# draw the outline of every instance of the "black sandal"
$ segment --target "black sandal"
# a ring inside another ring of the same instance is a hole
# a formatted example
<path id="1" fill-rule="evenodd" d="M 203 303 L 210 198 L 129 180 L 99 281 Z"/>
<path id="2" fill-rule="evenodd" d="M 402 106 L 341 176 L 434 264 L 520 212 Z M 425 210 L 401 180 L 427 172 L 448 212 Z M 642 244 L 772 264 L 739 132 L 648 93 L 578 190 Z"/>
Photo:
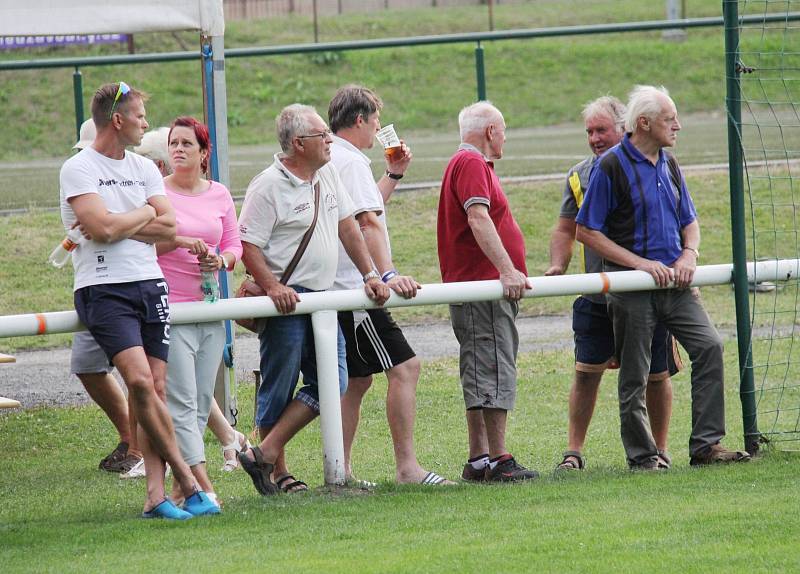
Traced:
<path id="1" fill-rule="evenodd" d="M 585 462 L 580 452 L 576 451 L 565 451 L 562 460 L 557 466 L 555 470 L 558 471 L 577 471 L 585 469 Z"/>
<path id="2" fill-rule="evenodd" d="M 291 494 L 309 491 L 308 486 L 305 482 L 298 480 L 291 474 L 287 474 L 276 480 L 277 487 L 284 493 Z"/>
<path id="3" fill-rule="evenodd" d="M 243 470 L 250 476 L 256 489 L 260 494 L 265 496 L 274 494 L 278 492 L 278 486 L 269 479 L 274 467 L 274 464 L 264 462 L 260 448 L 252 446 L 249 450 L 253 455 L 254 460 L 250 460 L 246 455 L 246 450 L 237 453 L 237 457 Z"/>

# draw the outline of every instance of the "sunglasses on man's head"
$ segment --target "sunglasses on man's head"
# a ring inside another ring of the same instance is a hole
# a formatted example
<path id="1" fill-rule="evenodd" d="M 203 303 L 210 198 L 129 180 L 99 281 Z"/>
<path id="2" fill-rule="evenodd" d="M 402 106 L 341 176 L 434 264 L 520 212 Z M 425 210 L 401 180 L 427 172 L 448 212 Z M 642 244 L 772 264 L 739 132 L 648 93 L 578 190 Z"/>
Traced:
<path id="1" fill-rule="evenodd" d="M 129 93 L 131 89 L 125 82 L 120 81 L 119 86 L 110 110 L 109 115 L 109 119 L 111 119 L 117 105 L 121 98 Z"/>

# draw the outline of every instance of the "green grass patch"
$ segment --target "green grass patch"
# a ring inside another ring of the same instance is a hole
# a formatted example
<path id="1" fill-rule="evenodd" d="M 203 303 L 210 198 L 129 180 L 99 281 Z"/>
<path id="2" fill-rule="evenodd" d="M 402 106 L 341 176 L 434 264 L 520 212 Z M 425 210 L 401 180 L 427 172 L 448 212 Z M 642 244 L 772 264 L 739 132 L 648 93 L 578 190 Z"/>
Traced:
<path id="1" fill-rule="evenodd" d="M 722 28 L 689 30 L 685 43 L 663 42 L 660 32 L 611 34 L 602 36 L 484 42 L 488 96 L 507 113 L 510 127 L 531 127 L 573 120 L 583 102 L 608 91 L 622 95 L 634 84 L 644 81 L 669 85 L 682 112 L 722 110 L 724 89 Z M 375 87 L 387 103 L 387 118 L 406 129 L 454 128 L 458 110 L 475 99 L 474 45 L 459 44 L 288 56 L 228 59 L 226 68 L 230 140 L 233 145 L 262 144 L 270 141 L 274 116 L 282 107 L 297 100 L 325 109 L 336 88 L 351 81 Z M 0 90 L 0 114 L 6 134 L 0 144 L 0 160 L 61 157 L 74 141 L 74 115 L 71 86 L 72 69 L 4 71 Z M 88 103 L 95 87 L 105 82 L 121 78 L 153 94 L 148 110 L 152 125 L 164 125 L 178 115 L 203 113 L 198 61 L 176 63 L 83 67 L 84 101 Z M 345 15 L 322 19 L 322 41 L 437 34 L 486 30 L 486 7 L 461 7 Z M 663 19 L 663 5 L 635 0 L 546 0 L 496 7 L 496 30 L 504 29 Z M 308 18 L 293 17 L 251 22 L 228 22 L 225 42 L 228 47 L 310 42 Z M 139 52 L 175 51 L 197 46 L 196 34 L 142 34 L 135 37 Z M 109 46 L 36 50 L 0 54 L 0 60 L 110 54 L 119 50 Z M 692 1 L 688 16 L 720 16 L 718 0 Z"/>
<path id="2" fill-rule="evenodd" d="M 0 268 L 0 284 L 6 286 L 6 295 L 0 299 L 0 315 L 73 309 L 71 266 L 57 271 L 46 264 L 47 255 L 63 236 L 59 213 L 38 210 L 23 215 L 0 218 L 0 243 L 6 247 L 10 262 Z M 436 248 L 436 223 L 439 193 L 436 189 L 395 194 L 387 208 L 394 260 L 399 269 L 414 276 L 423 283 L 437 283 L 441 281 Z M 514 214 L 526 238 L 528 269 L 531 276 L 543 275 L 549 263 L 549 238 L 559 210 L 563 182 L 514 184 L 506 187 Z M 730 262 L 730 221 L 726 173 L 713 173 L 687 177 L 698 210 L 702 233 L 702 264 Z M 703 288 L 703 293 L 709 313 L 719 325 L 735 325 L 732 291 L 729 286 Z M 568 315 L 573 297 L 530 299 L 523 302 L 522 313 L 530 315 Z M 20 349 L 64 345 L 70 335 L 48 335 L 48 336 L 0 339 L 0 352 L 13 352 Z M 394 314 L 402 320 L 419 322 L 447 319 L 446 306 L 426 306 L 394 310 Z M 794 303 L 793 291 L 775 292 L 787 306 Z M 580 265 L 575 255 L 569 272 L 580 273 Z M 236 286 L 243 269 L 238 266 Z"/>
<path id="3" fill-rule="evenodd" d="M 508 444 L 520 461 L 543 472 L 544 478 L 531 484 L 437 488 L 393 486 L 393 459 L 384 408 L 385 380 L 380 376 L 365 400 L 362 425 L 354 450 L 354 465 L 360 476 L 381 482 L 375 494 L 332 494 L 318 489 L 323 479 L 318 425 L 312 424 L 291 442 L 286 455 L 294 473 L 312 485 L 311 495 L 258 497 L 245 473 L 222 474 L 219 446 L 211 441 L 207 446 L 211 478 L 225 505 L 223 516 L 175 525 L 138 519 L 144 494 L 143 481 L 124 481 L 95 469 L 98 461 L 111 447 L 112 430 L 98 408 L 38 409 L 0 415 L 0 442 L 3 446 L 3 471 L 0 475 L 0 551 L 4 572 L 135 572 L 166 567 L 175 572 L 234 572 L 262 568 L 272 571 L 311 572 L 473 572 L 491 565 L 504 572 L 550 571 L 565 563 L 580 571 L 605 572 L 657 570 L 663 572 L 793 571 L 800 567 L 793 534 L 800 526 L 797 513 L 796 460 L 790 454 L 772 453 L 747 465 L 723 468 L 689 469 L 686 447 L 690 427 L 688 374 L 675 377 L 675 405 L 670 437 L 675 468 L 666 475 L 632 474 L 626 471 L 619 435 L 614 375 L 604 380 L 586 448 L 588 471 L 561 481 L 549 476 L 566 444 L 566 403 L 572 375 L 571 352 L 521 356 L 518 404 L 509 419 Z M 417 449 L 421 464 L 451 478 L 459 476 L 466 454 L 466 440 L 456 360 L 426 363 L 418 389 Z M 729 446 L 742 443 L 736 384 L 727 385 Z M 241 428 L 248 431 L 252 413 L 252 385 L 240 385 Z M 735 350 L 730 344 L 726 354 L 729 372 L 735 372 Z"/>

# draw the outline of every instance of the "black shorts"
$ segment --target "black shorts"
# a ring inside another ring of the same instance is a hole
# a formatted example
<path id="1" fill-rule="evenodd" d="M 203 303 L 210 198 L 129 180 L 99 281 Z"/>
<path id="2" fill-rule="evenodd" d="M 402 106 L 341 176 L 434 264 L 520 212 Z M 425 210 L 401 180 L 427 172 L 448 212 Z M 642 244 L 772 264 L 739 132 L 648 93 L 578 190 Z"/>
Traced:
<path id="1" fill-rule="evenodd" d="M 348 375 L 352 377 L 364 377 L 377 373 L 386 371 L 414 357 L 415 353 L 408 344 L 401 330 L 387 309 L 371 309 L 366 311 L 347 311 L 338 313 L 338 320 L 344 336 L 346 344 Z"/>
<path id="2" fill-rule="evenodd" d="M 146 355 L 167 361 L 169 346 L 169 319 L 168 288 L 165 279 L 155 279 L 134 282 L 92 285 L 78 289 L 74 294 L 75 309 L 81 321 L 87 328 L 111 362 L 117 353 L 129 348 L 139 346 L 143 347 Z"/>

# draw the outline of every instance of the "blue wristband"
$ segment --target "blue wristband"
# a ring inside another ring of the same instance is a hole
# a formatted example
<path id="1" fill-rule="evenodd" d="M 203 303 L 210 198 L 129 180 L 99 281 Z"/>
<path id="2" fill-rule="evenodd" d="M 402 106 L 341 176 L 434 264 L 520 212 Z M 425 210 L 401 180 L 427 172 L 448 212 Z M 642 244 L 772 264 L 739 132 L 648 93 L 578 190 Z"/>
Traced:
<path id="1" fill-rule="evenodd" d="M 397 270 L 393 269 L 391 269 L 383 274 L 381 277 L 382 282 L 387 283 L 389 280 L 398 275 L 398 274 Z"/>

